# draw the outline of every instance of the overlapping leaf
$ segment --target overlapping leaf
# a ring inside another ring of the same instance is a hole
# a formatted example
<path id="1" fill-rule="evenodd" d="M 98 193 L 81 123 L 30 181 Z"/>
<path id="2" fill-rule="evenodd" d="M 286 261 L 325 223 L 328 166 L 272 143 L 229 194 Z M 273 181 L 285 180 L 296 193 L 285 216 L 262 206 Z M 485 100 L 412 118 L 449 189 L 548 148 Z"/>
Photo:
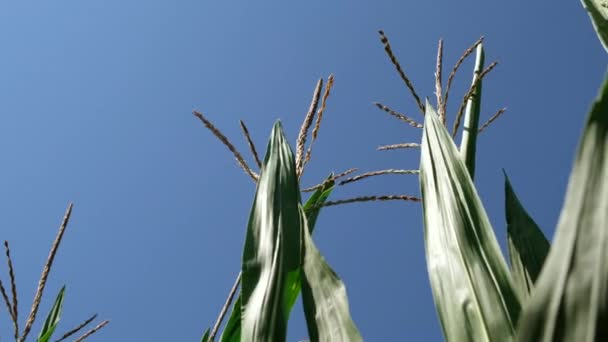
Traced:
<path id="1" fill-rule="evenodd" d="M 522 300 L 527 299 L 537 279 L 550 248 L 550 244 L 540 229 L 523 207 L 512 188 L 509 180 L 505 172 L 505 200 L 508 242 L 508 249 L 511 265 L 512 276 L 516 287 Z"/>
<path id="2" fill-rule="evenodd" d="M 38 337 L 37 342 L 48 342 L 52 336 L 59 322 L 62 310 L 63 303 L 65 291 L 65 286 L 63 286 L 59 292 L 53 305 L 46 319 L 40 332 Z"/>
<path id="3" fill-rule="evenodd" d="M 504 260 L 487 216 L 466 167 L 450 136 L 431 105 L 427 103 L 424 132 L 422 140 L 420 184 L 423 202 L 427 264 L 436 307 L 447 341 L 507 341 L 513 338 L 520 309 L 520 305 Z"/>
<path id="4" fill-rule="evenodd" d="M 572 341 L 583 342 L 608 340 L 608 73 L 599 95 L 590 112 L 577 153 L 553 244 L 531 297 L 526 307 L 519 325 L 518 334 L 518 341 Z"/>
<path id="5" fill-rule="evenodd" d="M 334 187 L 334 181 L 329 181 L 322 187 L 316 190 L 309 198 L 304 206 L 304 210 L 308 224 L 308 229 L 312 235 L 317 218 L 320 212 L 322 204 L 327 200 Z M 241 331 L 241 298 L 239 294 L 234 303 L 231 315 L 221 337 L 221 342 L 236 342 L 240 341 Z M 289 309 L 291 310 L 300 292 L 301 285 L 299 276 L 288 279 L 287 291 L 288 301 L 287 301 Z M 330 175 L 328 179 L 332 179 L 333 175 Z"/>
<path id="6" fill-rule="evenodd" d="M 310 341 L 315 342 L 321 341 L 328 342 L 352 342 L 363 341 L 350 315 L 348 302 L 344 284 L 326 262 L 316 247 L 308 229 L 302 229 L 303 258 L 302 273 L 302 287 L 303 303 Z"/>
<path id="7" fill-rule="evenodd" d="M 583 5 L 588 12 L 594 28 L 604 48 L 608 51 L 608 4 L 603 0 L 581 0 Z"/>

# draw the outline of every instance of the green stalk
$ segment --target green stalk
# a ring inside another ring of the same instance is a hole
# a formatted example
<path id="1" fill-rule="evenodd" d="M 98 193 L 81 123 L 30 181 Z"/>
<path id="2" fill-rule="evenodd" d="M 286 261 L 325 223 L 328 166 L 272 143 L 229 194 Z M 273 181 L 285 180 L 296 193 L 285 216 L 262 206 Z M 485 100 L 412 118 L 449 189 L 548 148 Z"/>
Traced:
<path id="1" fill-rule="evenodd" d="M 474 179 L 475 166 L 476 144 L 479 122 L 482 87 L 482 82 L 479 82 L 467 102 L 462 138 L 460 146 L 460 152 L 467 168 L 472 179 Z M 476 55 L 476 59 L 472 84 L 475 84 L 483 69 L 484 65 L 484 56 L 483 45 L 482 43 L 477 46 Z"/>

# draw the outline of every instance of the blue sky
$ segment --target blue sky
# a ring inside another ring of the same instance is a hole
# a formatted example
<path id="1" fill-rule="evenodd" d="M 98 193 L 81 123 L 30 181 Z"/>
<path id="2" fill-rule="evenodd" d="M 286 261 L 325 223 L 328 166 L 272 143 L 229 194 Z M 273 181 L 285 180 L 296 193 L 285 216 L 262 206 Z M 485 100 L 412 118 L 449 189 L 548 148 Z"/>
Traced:
<path id="1" fill-rule="evenodd" d="M 22 325 L 42 267 L 68 201 L 75 201 L 74 213 L 53 270 L 42 306 L 43 318 L 61 284 L 68 284 L 63 316 L 58 332 L 62 333 L 95 312 L 112 323 L 91 341 L 197 341 L 205 328 L 213 323 L 238 270 L 247 219 L 255 187 L 227 151 L 190 113 L 194 108 L 203 112 L 244 152 L 248 152 L 237 122 L 245 120 L 259 149 L 265 146 L 273 121 L 282 119 L 288 138 L 294 142 L 317 79 L 335 73 L 335 84 L 313 156 L 301 185 L 314 185 L 330 172 L 357 166 L 362 172 L 386 168 L 418 168 L 418 151 L 375 152 L 377 145 L 419 141 L 421 131 L 399 123 L 371 105 L 376 100 L 421 119 L 410 96 L 384 53 L 376 30 L 385 30 L 403 66 L 421 95 L 432 97 L 437 39 L 445 39 L 445 64 L 450 68 L 465 48 L 484 34 L 487 60 L 501 62 L 484 83 L 483 118 L 505 105 L 508 112 L 480 137 L 476 177 L 478 189 L 504 248 L 503 167 L 525 206 L 550 237 L 553 233 L 582 122 L 605 72 L 605 54 L 579 1 L 508 1 L 484 3 L 469 1 L 309 1 L 293 4 L 284 2 L 108 1 L 25 1 L 0 4 L 0 238 L 10 241 L 16 266 Z M 315 239 L 320 250 L 345 281 L 355 322 L 367 341 L 442 339 L 426 274 L 420 205 L 396 202 L 351 205 L 326 209 L 319 218 Z M 388 193 L 419 194 L 416 176 L 386 176 L 336 189 L 333 199 Z M 470 79 L 473 61 L 469 61 L 456 81 L 449 108 L 451 119 Z M 306 338 L 304 319 L 298 307 L 290 323 L 289 341 Z M 6 311 L 0 310 L 0 337 L 11 338 Z M 5 267 L 0 267 L 2 279 L 7 280 Z"/>

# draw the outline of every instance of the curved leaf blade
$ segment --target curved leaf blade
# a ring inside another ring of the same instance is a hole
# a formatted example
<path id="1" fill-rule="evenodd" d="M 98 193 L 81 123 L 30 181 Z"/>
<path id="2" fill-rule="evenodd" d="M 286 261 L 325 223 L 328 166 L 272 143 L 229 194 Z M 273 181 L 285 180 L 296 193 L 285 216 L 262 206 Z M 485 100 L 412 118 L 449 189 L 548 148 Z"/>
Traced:
<path id="1" fill-rule="evenodd" d="M 522 300 L 526 300 L 529 296 L 539 275 L 550 248 L 550 243 L 544 235 L 542 231 L 522 206 L 513 189 L 508 177 L 505 172 L 505 198 L 508 244 L 508 249 L 511 266 L 511 270 L 514 284 Z"/>
<path id="2" fill-rule="evenodd" d="M 513 338 L 520 307 L 509 273 L 489 221 L 466 166 L 446 129 L 441 122 L 432 106 L 427 103 L 421 153 L 420 182 L 422 196 L 427 265 L 436 307 L 447 341 L 507 341 Z"/>
<path id="3" fill-rule="evenodd" d="M 52 336 L 59 322 L 62 310 L 63 303 L 65 291 L 65 286 L 63 286 L 59 292 L 51 309 L 46 319 L 37 339 L 37 342 L 48 342 Z"/>
<path id="4" fill-rule="evenodd" d="M 599 95 L 593 105 L 585 126 L 569 181 L 564 204 L 556 231 L 554 242 L 531 297 L 524 311 L 518 332 L 518 341 L 608 341 L 608 74 L 607 72 Z"/>
<path id="5" fill-rule="evenodd" d="M 323 341 L 352 342 L 363 341 L 350 315 L 348 301 L 344 284 L 327 263 L 316 247 L 308 229 L 302 229 L 302 242 L 303 246 L 302 285 L 303 304 L 309 335 L 311 342 Z"/>
<path id="6" fill-rule="evenodd" d="M 279 121 L 274 126 L 261 174 L 258 183 L 255 197 L 249 220 L 242 263 L 241 304 L 241 341 L 284 341 L 286 337 L 287 324 L 289 313 L 287 293 L 288 280 L 299 274 L 301 247 L 300 237 L 302 226 L 299 208 L 300 202 L 300 194 L 293 153 L 285 138 Z"/>

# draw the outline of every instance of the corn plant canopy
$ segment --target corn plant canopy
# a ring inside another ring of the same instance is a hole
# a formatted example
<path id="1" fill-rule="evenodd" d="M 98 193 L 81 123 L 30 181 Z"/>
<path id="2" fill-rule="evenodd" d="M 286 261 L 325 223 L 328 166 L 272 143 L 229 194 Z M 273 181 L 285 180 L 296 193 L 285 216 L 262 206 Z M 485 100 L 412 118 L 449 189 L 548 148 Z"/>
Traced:
<path id="1" fill-rule="evenodd" d="M 37 339 L 37 342 L 48 342 L 52 336 L 59 322 L 61 315 L 64 297 L 65 291 L 65 286 L 63 286 L 59 292 L 51 309 L 45 321 Z"/>
<path id="2" fill-rule="evenodd" d="M 241 293 L 241 308 L 240 341 L 285 341 L 289 314 L 303 283 L 306 320 L 312 341 L 360 341 L 360 336 L 350 317 L 344 286 L 319 253 L 311 239 L 306 214 L 301 204 L 297 173 L 293 153 L 286 140 L 281 125 L 277 121 L 273 129 L 259 180 L 249 221 L 243 255 Z M 334 184 L 329 183 L 311 197 L 310 217 L 314 223 L 318 214 L 318 205 L 327 199 Z"/>
<path id="3" fill-rule="evenodd" d="M 507 341 L 513 338 L 520 309 L 519 301 L 504 260 L 487 216 L 465 165 L 451 137 L 431 105 L 427 103 L 421 154 L 420 179 L 423 207 L 427 264 L 436 307 L 447 341 Z"/>
<path id="4" fill-rule="evenodd" d="M 550 248 L 549 242 L 541 230 L 535 222 L 525 210 L 517 197 L 505 172 L 505 209 L 507 225 L 507 242 L 513 280 L 516 288 L 522 300 L 527 299 L 539 275 Z"/>
<path id="5" fill-rule="evenodd" d="M 587 10 L 594 28 L 603 46 L 608 52 L 608 5 L 605 0 L 582 0 L 583 7 Z"/>
<path id="6" fill-rule="evenodd" d="M 608 340 L 608 74 L 606 74 L 600 93 L 589 114 L 570 177 L 564 203 L 553 244 L 531 297 L 524 310 L 518 331 L 518 341 L 576 341 L 580 342 Z"/>

